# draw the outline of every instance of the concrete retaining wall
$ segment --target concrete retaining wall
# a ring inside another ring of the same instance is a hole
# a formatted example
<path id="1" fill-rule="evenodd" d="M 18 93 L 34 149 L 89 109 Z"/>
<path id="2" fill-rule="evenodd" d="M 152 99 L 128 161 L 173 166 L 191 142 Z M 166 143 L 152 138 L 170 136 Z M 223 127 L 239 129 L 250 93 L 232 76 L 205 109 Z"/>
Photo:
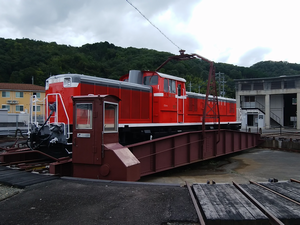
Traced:
<path id="1" fill-rule="evenodd" d="M 294 139 L 281 138 L 275 139 L 277 138 L 265 138 L 263 143 L 259 145 L 261 146 L 259 147 L 263 147 L 267 148 L 284 150 L 299 151 L 300 153 L 300 141 L 299 139 L 293 140 Z"/>

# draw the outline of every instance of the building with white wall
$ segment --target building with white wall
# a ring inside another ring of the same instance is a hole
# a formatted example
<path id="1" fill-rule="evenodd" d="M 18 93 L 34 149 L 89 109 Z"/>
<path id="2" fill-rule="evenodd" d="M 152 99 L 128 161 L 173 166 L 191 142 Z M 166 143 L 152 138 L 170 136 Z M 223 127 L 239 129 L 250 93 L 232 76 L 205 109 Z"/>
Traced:
<path id="1" fill-rule="evenodd" d="M 237 111 L 237 119 L 242 121 L 242 128 L 254 127 L 258 128 L 267 129 L 274 127 L 292 127 L 300 129 L 300 117 L 297 121 L 297 111 L 300 112 L 300 75 L 294 75 L 292 76 L 285 76 L 266 78 L 256 78 L 235 80 L 236 89 Z"/>

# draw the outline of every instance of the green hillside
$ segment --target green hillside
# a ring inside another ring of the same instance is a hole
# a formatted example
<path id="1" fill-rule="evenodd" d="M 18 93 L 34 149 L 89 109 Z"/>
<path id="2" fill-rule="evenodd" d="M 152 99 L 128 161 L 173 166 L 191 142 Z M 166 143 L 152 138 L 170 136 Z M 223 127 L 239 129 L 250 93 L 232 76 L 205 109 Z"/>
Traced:
<path id="1" fill-rule="evenodd" d="M 32 40 L 24 38 L 15 40 L 0 38 L 0 82 L 31 83 L 33 76 L 35 84 L 44 86 L 45 81 L 49 76 L 64 73 L 76 73 L 108 78 L 114 79 L 118 79 L 132 69 L 141 70 L 154 70 L 173 54 L 149 49 L 125 48 L 119 47 L 107 42 L 103 42 L 91 44 L 87 44 L 80 47 L 75 47 L 64 45 L 59 45 L 54 42 L 49 43 L 41 41 Z M 226 97 L 234 97 L 234 79 L 265 77 L 300 74 L 300 65 L 283 62 L 269 62 L 259 62 L 249 68 L 222 63 L 215 63 L 216 71 L 224 73 L 226 82 L 225 87 Z M 209 67 L 208 63 L 197 60 L 190 60 L 188 61 L 173 61 L 169 63 L 160 71 L 166 73 L 185 78 L 187 81 L 187 90 L 191 82 L 191 90 L 197 92 L 201 89 L 201 93 L 205 93 Z"/>

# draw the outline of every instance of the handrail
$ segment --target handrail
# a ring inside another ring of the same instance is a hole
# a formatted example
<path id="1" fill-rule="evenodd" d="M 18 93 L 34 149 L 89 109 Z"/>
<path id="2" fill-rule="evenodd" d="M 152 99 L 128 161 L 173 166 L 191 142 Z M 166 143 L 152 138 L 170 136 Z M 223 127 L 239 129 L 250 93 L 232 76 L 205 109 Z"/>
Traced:
<path id="1" fill-rule="evenodd" d="M 30 124 L 36 124 L 34 125 L 38 126 L 37 115 L 37 105 L 38 107 L 37 103 L 39 102 L 43 103 L 43 107 L 45 105 L 45 101 L 46 97 L 44 99 L 40 100 L 38 99 L 36 95 L 32 95 L 30 98 L 30 106 L 29 115 L 28 132 L 29 135 L 30 131 Z M 33 107 L 35 107 L 35 109 L 33 112 Z M 44 111 L 44 110 L 45 109 L 41 110 Z"/>
<path id="2" fill-rule="evenodd" d="M 257 101 L 255 101 L 255 106 L 259 105 L 258 106 L 257 108 L 261 110 L 264 114 L 265 113 L 265 109 L 264 105 Z"/>
<path id="3" fill-rule="evenodd" d="M 282 126 L 281 122 L 281 118 L 271 111 L 270 112 L 270 117 L 275 121 L 281 126 Z M 255 101 L 255 108 L 259 109 L 259 110 L 265 114 L 265 106 L 259 102 L 257 101 Z"/>
<path id="4" fill-rule="evenodd" d="M 69 118 L 64 102 L 60 93 L 53 93 L 51 94 L 47 94 L 46 98 L 46 102 L 47 106 L 49 103 L 48 100 L 49 96 L 55 96 L 56 104 L 56 111 L 54 117 L 54 124 L 60 123 L 64 125 L 64 127 L 68 126 L 67 127 L 68 132 L 64 134 L 68 136 L 67 137 L 66 139 L 69 139 L 70 137 L 70 125 Z M 59 101 L 58 101 L 59 99 L 61 103 L 67 120 L 67 126 L 65 123 L 61 122 L 58 121 L 58 115 Z M 48 117 L 48 106 L 46 109 L 46 113 Z M 50 120 L 46 123 L 51 124 Z M 64 129 L 64 133 L 65 131 L 67 129 Z"/>

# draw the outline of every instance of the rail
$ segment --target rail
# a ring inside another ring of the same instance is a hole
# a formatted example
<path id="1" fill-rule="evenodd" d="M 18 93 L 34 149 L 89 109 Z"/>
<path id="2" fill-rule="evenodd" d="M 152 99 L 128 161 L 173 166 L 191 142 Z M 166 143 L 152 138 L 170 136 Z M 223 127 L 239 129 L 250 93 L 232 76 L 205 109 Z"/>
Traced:
<path id="1" fill-rule="evenodd" d="M 270 117 L 281 126 L 282 126 L 280 117 L 276 115 L 276 114 L 271 111 L 270 112 Z M 256 100 L 255 104 L 258 109 L 265 114 L 265 109 L 264 105 L 257 101 Z"/>
<path id="2" fill-rule="evenodd" d="M 55 98 L 56 106 L 56 110 L 54 116 L 51 116 L 47 123 L 48 124 L 56 124 L 60 123 L 64 125 L 64 128 L 68 127 L 66 128 L 68 129 L 64 129 L 64 135 L 68 136 L 67 137 L 66 139 L 69 139 L 70 137 L 70 123 L 69 118 L 64 102 L 60 93 L 54 93 L 52 94 L 48 94 L 46 97 L 46 105 L 49 105 L 49 98 L 50 96 L 54 96 Z M 58 121 L 59 109 L 59 102 L 61 103 L 65 116 L 66 116 L 67 124 L 64 123 L 60 121 Z M 49 114 L 49 110 L 47 106 L 46 108 L 46 116 L 50 115 Z M 51 118 L 55 119 L 53 120 L 55 121 L 51 123 Z"/>
<path id="3" fill-rule="evenodd" d="M 247 198 L 268 217 L 272 225 L 284 225 L 284 223 L 283 223 L 276 217 L 274 215 L 252 196 L 238 184 L 234 182 L 232 182 L 235 187 Z"/>
<path id="4" fill-rule="evenodd" d="M 45 99 L 47 98 L 41 99 L 43 100 L 38 99 L 36 95 L 32 95 L 30 101 L 30 110 L 29 114 L 30 120 L 30 124 L 34 124 L 38 126 L 38 123 L 44 121 L 38 121 L 39 116 L 40 118 L 43 116 L 38 115 L 38 111 L 42 111 L 43 113 L 43 108 L 42 110 L 38 110 L 38 106 L 44 106 L 45 104 Z M 28 127 L 29 129 L 29 125 L 28 123 Z M 42 104 L 37 104 L 40 103 Z"/>

